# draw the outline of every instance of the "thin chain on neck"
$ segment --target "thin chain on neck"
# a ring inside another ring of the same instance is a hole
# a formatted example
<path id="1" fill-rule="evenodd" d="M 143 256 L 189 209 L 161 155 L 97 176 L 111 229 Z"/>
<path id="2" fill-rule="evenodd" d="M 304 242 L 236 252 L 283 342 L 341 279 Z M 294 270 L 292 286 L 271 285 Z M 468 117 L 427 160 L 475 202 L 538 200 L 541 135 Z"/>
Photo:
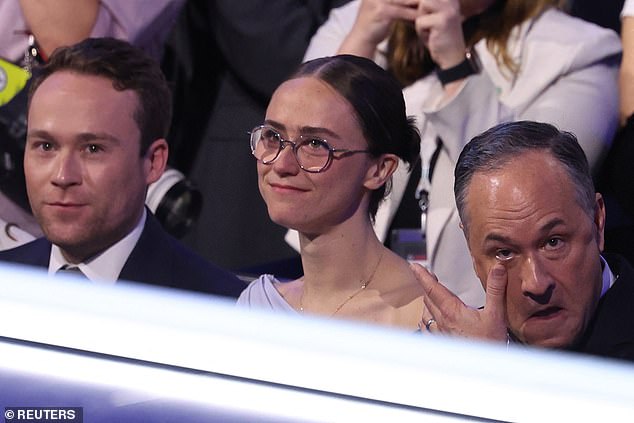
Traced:
<path id="1" fill-rule="evenodd" d="M 335 310 L 330 316 L 331 318 L 335 315 L 350 301 L 361 292 L 366 289 L 369 284 L 371 283 L 378 268 L 382 259 L 385 250 L 382 249 L 379 257 L 376 263 L 372 272 L 369 277 L 366 281 L 362 281 L 361 287 L 347 297 L 341 304 L 337 306 Z M 299 304 L 299 311 L 303 313 L 304 312 L 303 301 L 304 293 L 304 289 L 302 286 L 302 293 L 300 297 Z"/>

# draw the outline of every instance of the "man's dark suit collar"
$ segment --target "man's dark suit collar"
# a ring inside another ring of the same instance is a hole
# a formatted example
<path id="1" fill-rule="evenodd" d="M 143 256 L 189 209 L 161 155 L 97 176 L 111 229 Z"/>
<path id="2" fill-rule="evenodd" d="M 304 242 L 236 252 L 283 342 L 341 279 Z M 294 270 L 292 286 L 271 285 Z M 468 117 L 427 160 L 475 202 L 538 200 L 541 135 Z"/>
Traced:
<path id="1" fill-rule="evenodd" d="M 625 258 L 614 254 L 603 254 L 612 272 L 617 278 L 614 284 L 604 295 L 600 300 L 593 316 L 581 340 L 572 350 L 597 355 L 634 360 L 634 306 L 634 271 Z"/>

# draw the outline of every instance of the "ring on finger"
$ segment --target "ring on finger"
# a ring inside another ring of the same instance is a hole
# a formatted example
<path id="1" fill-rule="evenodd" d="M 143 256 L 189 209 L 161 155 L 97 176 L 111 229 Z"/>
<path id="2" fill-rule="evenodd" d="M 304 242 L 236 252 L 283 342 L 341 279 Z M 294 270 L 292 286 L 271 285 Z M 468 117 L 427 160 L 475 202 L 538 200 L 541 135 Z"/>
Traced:
<path id="1" fill-rule="evenodd" d="M 425 324 L 425 327 L 428 332 L 431 332 L 430 328 L 433 323 L 436 323 L 436 320 L 434 318 L 430 318 Z"/>

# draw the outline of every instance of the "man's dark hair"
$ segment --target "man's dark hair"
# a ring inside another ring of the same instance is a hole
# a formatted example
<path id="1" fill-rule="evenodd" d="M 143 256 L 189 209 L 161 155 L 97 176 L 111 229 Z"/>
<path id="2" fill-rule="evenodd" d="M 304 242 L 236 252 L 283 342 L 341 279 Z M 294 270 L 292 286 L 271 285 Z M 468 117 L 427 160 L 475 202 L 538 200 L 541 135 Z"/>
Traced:
<path id="1" fill-rule="evenodd" d="M 596 204 L 595 190 L 587 159 L 576 138 L 572 133 L 558 130 L 555 126 L 549 124 L 530 121 L 516 121 L 497 125 L 475 137 L 465 146 L 459 157 L 455 170 L 454 192 L 458 211 L 465 229 L 468 224 L 468 217 L 466 213 L 466 201 L 469 185 L 474 174 L 480 172 L 486 172 L 500 169 L 510 161 L 528 152 L 535 151 L 542 151 L 547 152 L 560 162 L 574 184 L 579 205 L 593 218 Z"/>
<path id="2" fill-rule="evenodd" d="M 71 46 L 56 49 L 46 64 L 35 72 L 29 93 L 29 104 L 35 92 L 45 79 L 54 73 L 62 71 L 74 72 L 79 74 L 97 76 L 111 80 L 114 89 L 118 91 L 131 90 L 138 95 L 139 106 L 133 115 L 140 131 L 141 151 L 142 156 L 154 140 L 166 137 L 170 125 L 172 109 L 171 102 L 171 93 L 158 63 L 143 51 L 122 40 L 106 37 L 104 38 L 90 38 Z"/>

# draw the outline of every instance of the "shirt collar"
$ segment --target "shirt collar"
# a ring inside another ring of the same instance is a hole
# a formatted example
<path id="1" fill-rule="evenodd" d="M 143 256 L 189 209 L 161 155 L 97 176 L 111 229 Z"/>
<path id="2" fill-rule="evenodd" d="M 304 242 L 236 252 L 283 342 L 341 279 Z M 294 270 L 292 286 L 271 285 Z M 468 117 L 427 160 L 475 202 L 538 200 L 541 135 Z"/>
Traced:
<path id="1" fill-rule="evenodd" d="M 123 238 L 98 255 L 76 265 L 89 280 L 93 281 L 114 283 L 118 279 L 124 265 L 139 239 L 143 230 L 147 217 L 147 211 L 145 208 L 139 221 L 132 231 Z M 49 262 L 48 274 L 51 275 L 55 273 L 63 266 L 69 264 L 62 254 L 61 250 L 57 245 L 53 244 L 51 250 Z"/>
<path id="2" fill-rule="evenodd" d="M 603 266 L 602 279 L 602 285 L 601 298 L 615 282 L 617 277 L 612 272 L 606 260 L 601 256 L 600 257 Z"/>

